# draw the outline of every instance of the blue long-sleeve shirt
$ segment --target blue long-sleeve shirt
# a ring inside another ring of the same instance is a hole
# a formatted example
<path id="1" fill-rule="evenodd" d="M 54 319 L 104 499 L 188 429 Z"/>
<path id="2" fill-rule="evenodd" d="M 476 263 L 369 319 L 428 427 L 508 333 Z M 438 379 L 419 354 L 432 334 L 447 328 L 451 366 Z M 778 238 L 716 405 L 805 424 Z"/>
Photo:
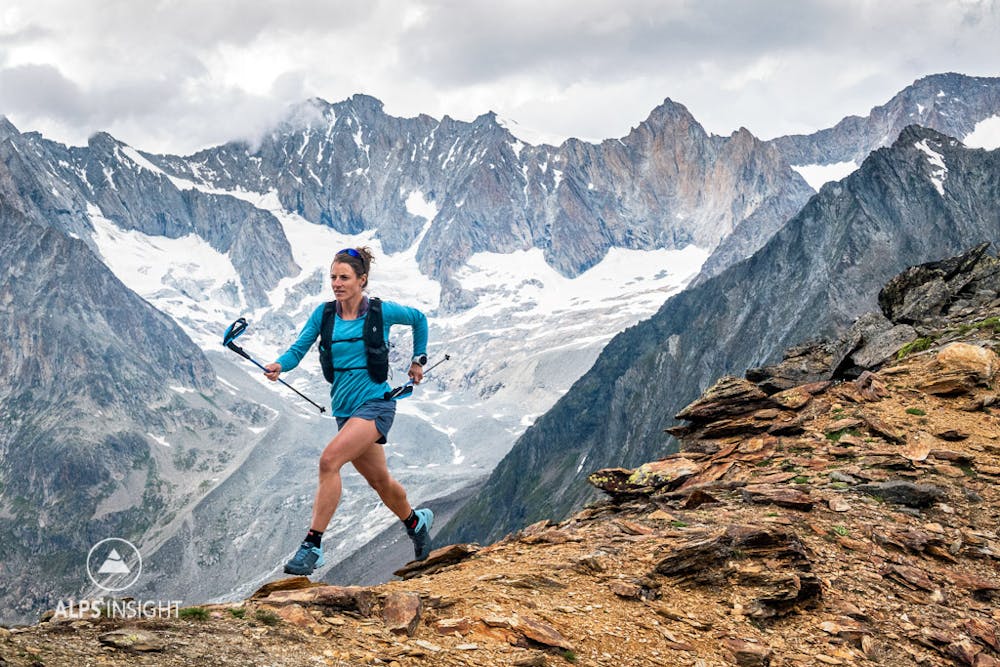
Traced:
<path id="1" fill-rule="evenodd" d="M 331 352 L 334 368 L 360 368 L 356 370 L 337 371 L 331 386 L 331 404 L 333 416 L 348 417 L 363 403 L 374 398 L 381 398 L 391 387 L 388 382 L 380 383 L 373 382 L 366 369 L 367 359 L 362 338 L 364 315 L 352 320 L 345 320 L 336 314 Z M 388 344 L 391 325 L 397 324 L 410 326 L 413 333 L 413 355 L 427 354 L 428 327 L 425 315 L 419 310 L 389 301 L 382 301 L 384 338 Z M 276 360 L 284 372 L 290 371 L 297 366 L 319 337 L 323 312 L 325 304 L 320 304 L 312 313 L 293 345 Z M 351 342 L 343 341 L 352 338 L 359 339 Z"/>

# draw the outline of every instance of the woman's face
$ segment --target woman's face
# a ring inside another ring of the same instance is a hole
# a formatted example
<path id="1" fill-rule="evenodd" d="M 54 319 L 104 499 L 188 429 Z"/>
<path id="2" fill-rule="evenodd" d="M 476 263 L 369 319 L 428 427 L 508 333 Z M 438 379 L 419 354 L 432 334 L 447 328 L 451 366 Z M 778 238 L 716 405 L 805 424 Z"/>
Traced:
<path id="1" fill-rule="evenodd" d="M 367 281 L 367 277 L 360 277 L 355 273 L 355 269 L 349 264 L 344 262 L 334 262 L 331 267 L 331 282 L 335 297 L 339 301 L 349 301 L 361 295 L 363 288 Z"/>

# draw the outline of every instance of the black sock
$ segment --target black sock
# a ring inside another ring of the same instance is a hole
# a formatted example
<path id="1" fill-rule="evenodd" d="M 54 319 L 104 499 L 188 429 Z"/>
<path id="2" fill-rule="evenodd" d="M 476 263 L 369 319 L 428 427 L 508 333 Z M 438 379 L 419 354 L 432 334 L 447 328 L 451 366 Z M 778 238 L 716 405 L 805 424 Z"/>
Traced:
<path id="1" fill-rule="evenodd" d="M 323 533 L 322 531 L 317 531 L 313 529 L 310 529 L 307 534 L 304 541 L 308 543 L 317 548 L 321 547 L 321 541 Z"/>
<path id="2" fill-rule="evenodd" d="M 403 522 L 407 529 L 413 529 L 418 525 L 419 519 L 414 511 L 411 508 L 411 513 Z"/>

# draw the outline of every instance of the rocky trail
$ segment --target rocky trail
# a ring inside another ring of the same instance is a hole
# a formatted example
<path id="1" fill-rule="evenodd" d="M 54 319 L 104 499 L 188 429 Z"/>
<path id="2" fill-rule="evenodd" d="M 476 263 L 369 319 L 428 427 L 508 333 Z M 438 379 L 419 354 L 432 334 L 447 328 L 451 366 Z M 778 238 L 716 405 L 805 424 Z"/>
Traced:
<path id="1" fill-rule="evenodd" d="M 1000 666 L 1000 358 L 1000 301 L 997 296 L 1000 263 L 982 248 L 950 262 L 915 268 L 882 290 L 882 315 L 865 316 L 840 341 L 811 343 L 789 351 L 782 363 L 720 380 L 677 416 L 689 423 L 672 429 L 681 451 L 634 469 L 601 469 L 589 477 L 606 497 L 559 523 L 539 522 L 492 545 L 448 545 L 398 571 L 399 580 L 367 588 L 318 585 L 299 577 L 272 582 L 242 603 L 189 609 L 178 619 L 147 621 L 50 619 L 35 626 L 0 630 L 0 665 L 497 665 L 900 665 Z"/>

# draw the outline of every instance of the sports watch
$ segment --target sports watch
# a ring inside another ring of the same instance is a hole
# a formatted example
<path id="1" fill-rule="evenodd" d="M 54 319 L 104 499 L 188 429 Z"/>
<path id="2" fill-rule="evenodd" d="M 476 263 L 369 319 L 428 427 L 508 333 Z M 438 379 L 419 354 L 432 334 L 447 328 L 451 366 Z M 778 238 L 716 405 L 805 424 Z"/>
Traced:
<path id="1" fill-rule="evenodd" d="M 426 365 L 428 358 L 426 354 L 421 354 L 412 356 L 411 362 L 422 366 Z"/>

